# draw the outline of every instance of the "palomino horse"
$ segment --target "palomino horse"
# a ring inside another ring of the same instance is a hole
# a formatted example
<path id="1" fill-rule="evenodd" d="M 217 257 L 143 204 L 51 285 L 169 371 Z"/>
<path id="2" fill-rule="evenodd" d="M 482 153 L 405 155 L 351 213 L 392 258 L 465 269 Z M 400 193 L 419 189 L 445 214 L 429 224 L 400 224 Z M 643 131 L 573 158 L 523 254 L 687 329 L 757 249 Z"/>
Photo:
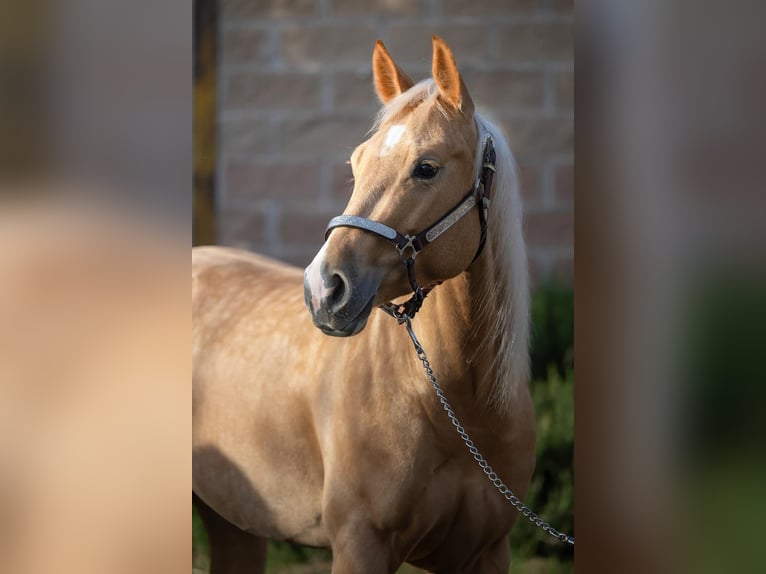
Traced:
<path id="1" fill-rule="evenodd" d="M 507 536 L 518 514 L 488 480 L 465 447 L 428 383 L 404 327 L 376 307 L 421 289 L 435 287 L 412 323 L 429 355 L 436 377 L 472 440 L 518 496 L 524 497 L 534 466 L 534 414 L 528 390 L 528 280 L 516 170 L 508 147 L 498 130 L 477 113 L 446 43 L 433 37 L 433 78 L 414 85 L 378 41 L 373 54 L 374 85 L 383 106 L 371 135 L 351 155 L 355 187 L 343 217 L 332 220 L 326 242 L 305 271 L 238 250 L 210 247 L 193 249 L 193 393 L 194 494 L 210 538 L 212 572 L 252 572 L 262 568 L 267 538 L 333 549 L 333 573 L 388 573 L 404 562 L 435 572 L 507 572 L 510 556 Z M 483 166 L 488 141 L 494 141 L 496 165 Z M 485 214 L 481 193 L 492 196 L 492 205 Z M 431 225 L 430 239 L 411 237 Z M 494 183 L 479 176 L 495 166 Z"/>

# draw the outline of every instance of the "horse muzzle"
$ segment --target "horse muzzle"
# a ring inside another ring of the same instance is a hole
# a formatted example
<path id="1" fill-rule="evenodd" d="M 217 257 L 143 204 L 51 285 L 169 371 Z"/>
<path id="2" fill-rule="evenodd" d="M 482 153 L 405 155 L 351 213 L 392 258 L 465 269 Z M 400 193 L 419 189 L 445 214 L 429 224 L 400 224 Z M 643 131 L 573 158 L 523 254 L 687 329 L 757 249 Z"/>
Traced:
<path id="1" fill-rule="evenodd" d="M 330 269 L 322 257 L 321 251 L 306 269 L 304 275 L 304 292 L 306 304 L 311 314 L 314 325 L 327 335 L 345 337 L 357 334 L 363 330 L 372 311 L 380 279 L 373 276 L 362 276 L 339 269 Z"/>

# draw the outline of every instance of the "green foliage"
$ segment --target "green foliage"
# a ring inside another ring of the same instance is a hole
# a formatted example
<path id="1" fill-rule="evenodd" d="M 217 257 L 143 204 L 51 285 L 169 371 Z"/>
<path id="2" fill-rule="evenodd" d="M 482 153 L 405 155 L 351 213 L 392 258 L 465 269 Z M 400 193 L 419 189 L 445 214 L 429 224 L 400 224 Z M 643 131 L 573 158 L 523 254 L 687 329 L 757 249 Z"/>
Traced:
<path id="1" fill-rule="evenodd" d="M 574 296 L 571 288 L 555 284 L 543 285 L 533 296 L 531 313 L 532 325 L 531 353 L 532 381 L 530 385 L 537 421 L 536 467 L 525 502 L 546 521 L 559 530 L 571 535 L 574 527 L 573 505 L 574 398 L 573 350 L 574 344 Z M 515 558 L 554 557 L 561 563 L 553 569 L 545 569 L 544 572 L 572 572 L 572 548 L 557 542 L 521 517 L 511 533 L 511 544 Z"/>
<path id="2" fill-rule="evenodd" d="M 193 546 L 192 565 L 194 571 L 199 570 L 206 572 L 209 566 L 209 542 L 202 520 L 194 506 L 192 508 L 192 536 Z"/>
<path id="3" fill-rule="evenodd" d="M 536 467 L 525 502 L 540 516 L 558 530 L 571 534 L 573 530 L 573 453 L 574 393 L 573 376 L 571 372 L 562 378 L 552 366 L 548 378 L 534 381 L 531 386 L 537 419 Z M 571 547 L 558 543 L 523 518 L 519 519 L 511 534 L 511 545 L 516 557 L 555 556 L 567 563 L 572 559 Z"/>
<path id="4" fill-rule="evenodd" d="M 562 562 L 554 557 L 541 558 L 543 557 L 532 557 L 521 561 L 516 553 L 512 559 L 508 574 L 573 574 L 573 565 L 571 561 Z"/>
<path id="5" fill-rule="evenodd" d="M 323 571 L 321 567 L 331 562 L 332 555 L 331 550 L 307 547 L 292 543 L 280 541 L 274 541 L 269 544 L 267 559 L 267 573 L 289 572 L 290 569 L 286 567 L 292 564 L 310 564 L 318 567 L 317 572 Z M 307 572 L 305 568 L 300 572 Z"/>
<path id="6" fill-rule="evenodd" d="M 574 344 L 574 301 L 572 288 L 552 282 L 541 287 L 534 293 L 531 303 L 531 371 L 533 380 L 543 379 L 548 376 L 549 367 L 553 365 L 562 377 L 574 366 L 573 348 Z"/>

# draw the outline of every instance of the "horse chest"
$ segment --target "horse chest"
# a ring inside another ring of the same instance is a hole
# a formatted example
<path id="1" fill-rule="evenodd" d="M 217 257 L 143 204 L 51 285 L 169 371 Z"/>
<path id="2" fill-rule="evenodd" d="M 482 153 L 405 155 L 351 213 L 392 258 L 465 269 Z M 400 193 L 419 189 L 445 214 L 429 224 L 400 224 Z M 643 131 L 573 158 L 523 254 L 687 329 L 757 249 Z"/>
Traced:
<path id="1" fill-rule="evenodd" d="M 401 531 L 414 539 L 420 539 L 427 530 L 439 529 L 443 538 L 452 530 L 464 538 L 463 526 L 471 523 L 471 529 L 485 540 L 487 533 L 479 517 L 487 517 L 502 530 L 509 527 L 510 511 L 466 449 L 449 420 L 444 414 L 436 411 L 406 425 L 372 416 L 364 426 L 355 429 L 351 443 L 344 441 L 343 452 L 353 451 L 350 464 L 331 464 L 336 476 L 329 478 L 330 484 L 341 483 L 345 492 L 358 492 L 359 503 L 382 530 Z M 505 451 L 508 446 L 488 433 L 477 432 L 491 452 Z"/>

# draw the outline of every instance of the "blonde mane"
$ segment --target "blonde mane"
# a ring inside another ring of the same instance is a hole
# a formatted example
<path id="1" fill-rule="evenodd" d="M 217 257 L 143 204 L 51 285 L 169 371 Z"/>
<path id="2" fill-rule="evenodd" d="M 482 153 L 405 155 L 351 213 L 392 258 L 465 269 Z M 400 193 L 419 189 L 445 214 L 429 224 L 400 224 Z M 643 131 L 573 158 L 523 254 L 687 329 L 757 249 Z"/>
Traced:
<path id="1" fill-rule="evenodd" d="M 496 154 L 496 172 L 489 211 L 488 232 L 489 251 L 493 258 L 492 267 L 495 271 L 494 279 L 479 295 L 481 313 L 491 326 L 490 335 L 479 350 L 494 342 L 498 349 L 494 358 L 497 375 L 496 383 L 490 394 L 490 402 L 499 410 L 508 410 L 519 387 L 527 384 L 529 376 L 529 284 L 527 259 L 523 231 L 523 213 L 517 165 L 501 130 L 478 112 L 474 116 L 479 137 L 475 154 L 474 179 L 478 176 L 482 163 L 482 157 L 485 140 L 489 136 L 493 138 Z M 377 114 L 371 132 L 378 130 L 385 123 L 422 104 L 438 106 L 446 115 L 437 98 L 438 88 L 433 79 L 425 79 L 386 104 Z"/>
<path id="2" fill-rule="evenodd" d="M 495 270 L 494 280 L 481 294 L 481 308 L 486 318 L 494 323 L 492 330 L 498 349 L 495 360 L 498 376 L 490 397 L 493 404 L 500 410 L 507 410 L 513 400 L 516 389 L 527 384 L 529 376 L 529 283 L 527 258 L 523 230 L 523 211 L 517 165 L 509 147 L 500 129 L 477 112 L 475 118 L 479 134 L 479 140 L 476 151 L 475 176 L 481 168 L 484 142 L 487 136 L 493 137 L 496 154 L 496 173 L 489 211 L 488 224 L 488 241 L 491 245 L 492 265 Z"/>

